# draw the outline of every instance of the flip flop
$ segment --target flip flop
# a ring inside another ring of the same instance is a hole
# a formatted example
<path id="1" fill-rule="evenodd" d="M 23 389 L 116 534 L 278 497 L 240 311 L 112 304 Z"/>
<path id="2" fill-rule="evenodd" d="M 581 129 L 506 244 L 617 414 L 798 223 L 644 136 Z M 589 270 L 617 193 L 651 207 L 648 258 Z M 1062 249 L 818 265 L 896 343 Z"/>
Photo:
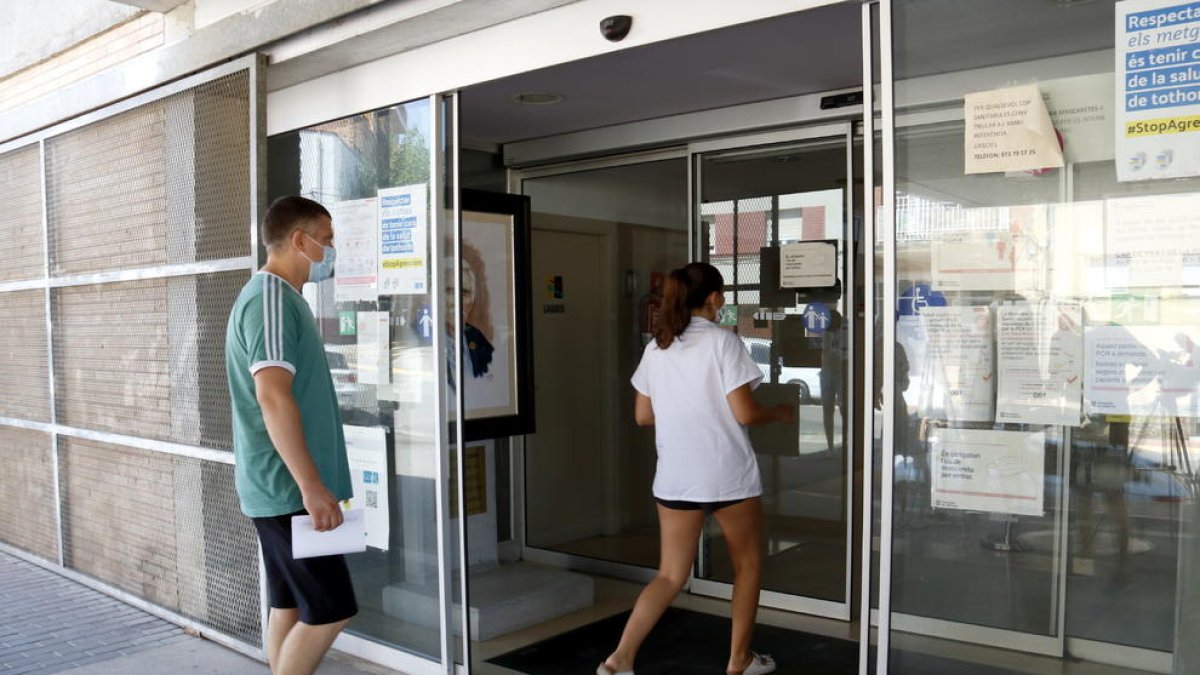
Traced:
<path id="1" fill-rule="evenodd" d="M 596 675 L 634 675 L 634 670 L 619 671 L 615 671 L 607 666 L 606 662 L 602 662 L 597 668 Z"/>
<path id="2" fill-rule="evenodd" d="M 744 669 L 740 671 L 727 671 L 727 675 L 764 675 L 776 671 L 776 663 L 770 655 L 761 655 L 752 651 L 752 656 L 750 664 Z"/>

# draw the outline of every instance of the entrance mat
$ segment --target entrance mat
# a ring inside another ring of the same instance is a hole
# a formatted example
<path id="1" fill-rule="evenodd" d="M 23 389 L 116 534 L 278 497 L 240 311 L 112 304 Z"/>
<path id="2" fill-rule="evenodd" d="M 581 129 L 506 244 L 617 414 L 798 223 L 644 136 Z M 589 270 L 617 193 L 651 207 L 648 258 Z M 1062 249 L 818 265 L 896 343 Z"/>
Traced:
<path id="1" fill-rule="evenodd" d="M 636 668 L 637 675 L 690 675 L 723 673 L 728 657 L 730 622 L 728 618 L 678 608 L 670 607 L 650 634 L 639 653 Z M 630 613 L 627 611 L 493 658 L 488 662 L 531 675 L 586 675 L 595 672 L 596 667 L 615 648 Z M 791 673 L 834 675 L 857 673 L 858 643 L 759 624 L 755 629 L 754 650 L 772 655 L 780 666 L 776 672 L 784 675 Z"/>
<path id="2" fill-rule="evenodd" d="M 648 637 L 639 654 L 636 669 L 637 675 L 694 675 L 722 673 L 728 657 L 730 619 L 670 606 Z M 539 642 L 489 659 L 489 663 L 530 675 L 588 675 L 615 648 L 630 612 L 626 611 Z M 856 675 L 859 643 L 760 624 L 755 627 L 754 650 L 772 655 L 778 664 L 778 675 Z M 897 673 L 931 675 L 1010 675 L 1013 671 L 924 654 L 898 651 L 893 654 L 891 671 Z"/>

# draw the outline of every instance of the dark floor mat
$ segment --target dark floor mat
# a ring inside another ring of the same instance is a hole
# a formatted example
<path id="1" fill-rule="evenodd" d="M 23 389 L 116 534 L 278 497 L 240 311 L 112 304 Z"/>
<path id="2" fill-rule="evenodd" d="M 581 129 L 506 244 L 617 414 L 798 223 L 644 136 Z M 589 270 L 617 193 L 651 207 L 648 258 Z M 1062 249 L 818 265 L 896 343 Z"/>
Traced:
<path id="1" fill-rule="evenodd" d="M 637 675 L 690 675 L 722 673 L 728 657 L 730 621 L 726 618 L 673 607 L 668 609 L 643 646 L 636 667 Z M 588 675 L 615 648 L 630 612 L 624 612 L 514 651 L 492 658 L 488 662 L 531 675 Z M 804 633 L 760 624 L 755 630 L 754 648 L 761 653 L 771 654 L 780 665 L 776 672 L 782 675 L 793 673 L 832 675 L 857 673 L 858 644 L 849 641 Z"/>
<path id="2" fill-rule="evenodd" d="M 697 675 L 722 673 L 728 657 L 730 619 L 671 606 L 643 645 L 636 667 L 637 675 Z M 590 675 L 616 645 L 629 614 L 624 612 L 491 659 L 490 663 L 531 675 Z M 833 675 L 857 673 L 858 643 L 761 624 L 755 628 L 754 649 L 775 657 L 780 675 Z M 892 654 L 891 672 L 906 675 L 1011 675 L 1013 671 L 924 654 L 898 651 Z"/>

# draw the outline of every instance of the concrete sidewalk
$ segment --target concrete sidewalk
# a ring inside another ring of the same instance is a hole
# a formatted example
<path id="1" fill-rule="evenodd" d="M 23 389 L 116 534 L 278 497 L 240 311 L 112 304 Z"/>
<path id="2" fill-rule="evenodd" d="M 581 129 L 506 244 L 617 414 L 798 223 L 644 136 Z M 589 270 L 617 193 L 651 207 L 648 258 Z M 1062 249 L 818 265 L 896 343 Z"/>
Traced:
<path id="1" fill-rule="evenodd" d="M 0 663 L 0 675 L 23 673 L 68 673 L 75 675 L 103 673 L 197 675 L 270 675 L 266 665 L 213 642 L 186 633 L 182 628 L 25 560 L 0 552 Z M 350 662 L 350 657 L 334 654 L 326 658 L 318 672 L 322 675 L 357 675 L 396 672 L 366 664 Z"/>

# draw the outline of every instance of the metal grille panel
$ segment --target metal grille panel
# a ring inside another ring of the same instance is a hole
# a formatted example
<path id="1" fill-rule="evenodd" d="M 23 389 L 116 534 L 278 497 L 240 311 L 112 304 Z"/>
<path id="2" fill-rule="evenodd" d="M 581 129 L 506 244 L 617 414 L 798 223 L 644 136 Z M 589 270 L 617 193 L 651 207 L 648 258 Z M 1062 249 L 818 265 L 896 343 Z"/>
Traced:
<path id="1" fill-rule="evenodd" d="M 212 274 L 54 289 L 54 329 L 59 419 L 65 425 L 229 451 L 232 445 L 228 394 L 224 371 L 224 332 L 228 313 L 249 272 L 228 272 Z"/>
<path id="2" fill-rule="evenodd" d="M 54 423 L 95 432 L 100 438 L 79 439 L 67 428 L 56 442 L 48 433 L 0 425 L 0 540 L 67 566 L 256 648 L 262 641 L 258 545 L 252 525 L 239 511 L 232 465 L 175 454 L 173 446 L 151 443 L 154 450 L 122 446 L 124 436 L 225 451 L 232 447 L 229 398 L 224 370 L 224 333 L 229 311 L 251 270 L 204 272 L 252 256 L 258 123 L 251 115 L 251 78 L 261 59 L 250 59 L 194 86 L 178 85 L 127 110 L 46 137 L 43 141 L 0 155 L 0 280 L 49 284 L 49 322 L 45 287 L 0 292 L 0 417 Z M 136 281 L 113 282 L 94 275 L 137 269 Z"/>
<path id="3" fill-rule="evenodd" d="M 51 437 L 44 432 L 0 426 L 0 472 L 4 477 L 4 489 L 0 491 L 0 539 L 22 549 L 48 560 L 58 560 L 58 545 L 51 447 Z"/>
<path id="4" fill-rule="evenodd" d="M 170 382 L 166 278 L 132 282 L 56 289 L 53 294 L 55 363 L 59 422 L 71 426 L 164 440 L 170 436 Z"/>
<path id="5" fill-rule="evenodd" d="M 9 417 L 42 422 L 50 422 L 48 363 L 44 289 L 0 293 L 0 391 L 8 392 L 0 398 L 0 417 Z"/>
<path id="6" fill-rule="evenodd" d="M 249 521 L 237 511 L 231 466 L 93 441 L 63 437 L 59 456 L 64 522 L 64 562 L 69 567 L 253 644 L 261 641 L 257 542 Z"/>
<path id="7" fill-rule="evenodd" d="M 0 222 L 0 282 L 43 278 L 45 265 L 39 145 L 33 144 L 0 156 L 0 213 L 4 214 Z"/>
<path id="8" fill-rule="evenodd" d="M 242 71 L 47 140 L 47 194 L 53 274 L 72 275 L 237 257 L 250 254 L 250 190 L 248 74 Z"/>

